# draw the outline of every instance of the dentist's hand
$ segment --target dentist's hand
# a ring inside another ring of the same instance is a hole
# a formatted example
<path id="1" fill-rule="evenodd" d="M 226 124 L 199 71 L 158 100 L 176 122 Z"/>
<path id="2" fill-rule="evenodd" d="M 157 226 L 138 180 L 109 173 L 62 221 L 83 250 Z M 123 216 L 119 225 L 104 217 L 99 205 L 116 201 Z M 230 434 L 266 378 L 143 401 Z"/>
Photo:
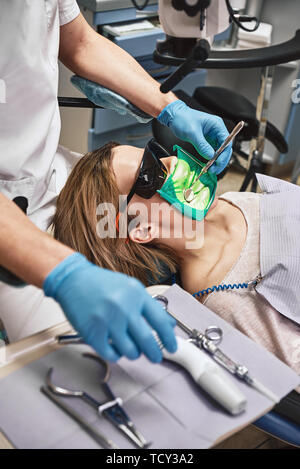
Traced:
<path id="1" fill-rule="evenodd" d="M 214 155 L 214 151 L 220 147 L 229 134 L 223 121 L 221 118 L 210 114 L 192 109 L 180 100 L 176 100 L 165 107 L 161 112 L 157 118 L 159 122 L 170 128 L 177 137 L 192 144 L 195 147 L 199 154 L 207 159 L 211 159 Z M 230 159 L 232 151 L 230 144 L 223 152 L 209 170 L 209 172 L 218 174 L 224 170 Z"/>
<path id="2" fill-rule="evenodd" d="M 116 361 L 123 355 L 131 359 L 137 359 L 143 352 L 151 362 L 161 362 L 162 354 L 152 334 L 151 328 L 157 332 L 166 349 L 171 353 L 176 351 L 177 345 L 173 329 L 176 322 L 161 306 L 158 302 L 152 299 L 140 282 L 125 275 L 100 268 L 88 261 L 85 257 L 78 253 L 74 253 L 65 259 L 52 270 L 45 280 L 43 287 L 46 295 L 55 299 L 61 306 L 70 322 L 87 343 L 93 347 L 100 356 L 110 361 Z"/>

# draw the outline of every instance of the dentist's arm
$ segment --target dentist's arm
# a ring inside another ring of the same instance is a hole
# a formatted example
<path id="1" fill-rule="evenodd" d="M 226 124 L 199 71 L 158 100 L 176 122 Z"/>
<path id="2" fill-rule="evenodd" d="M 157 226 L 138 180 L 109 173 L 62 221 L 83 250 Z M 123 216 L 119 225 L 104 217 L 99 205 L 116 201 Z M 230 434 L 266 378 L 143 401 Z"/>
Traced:
<path id="1" fill-rule="evenodd" d="M 160 84 L 155 80 L 139 65 L 137 61 L 121 48 L 109 40 L 100 35 L 90 27 L 81 14 L 72 21 L 60 27 L 60 42 L 59 59 L 71 70 L 78 75 L 107 87 L 123 96 L 139 108 L 156 118 L 163 124 L 167 126 L 180 138 L 193 144 L 200 154 L 208 159 L 212 158 L 214 154 L 214 149 L 218 148 L 228 136 L 228 132 L 222 119 L 218 117 L 191 109 L 171 92 L 164 94 L 159 91 Z M 228 147 L 209 171 L 219 173 L 224 169 L 231 157 L 231 147 Z"/>
<path id="2" fill-rule="evenodd" d="M 49 235 L 39 230 L 19 208 L 2 194 L 0 192 L 0 264 L 29 284 L 42 288 L 45 278 L 54 267 L 75 251 L 56 241 Z"/>
<path id="3" fill-rule="evenodd" d="M 111 41 L 95 32 L 93 28 L 89 25 L 81 14 L 72 21 L 64 25 L 60 29 L 60 40 L 59 59 L 70 69 L 75 73 L 90 80 L 101 84 L 115 91 L 123 96 L 145 112 L 155 117 L 159 114 L 164 107 L 178 98 L 171 92 L 164 95 L 159 90 L 160 84 L 149 75 L 138 63 L 132 56 Z"/>
<path id="4" fill-rule="evenodd" d="M 148 294 L 140 282 L 121 274 L 102 269 L 89 262 L 85 257 L 57 241 L 37 228 L 16 205 L 0 193 L 0 264 L 28 283 L 44 289 L 45 294 L 55 299 L 61 306 L 67 318 L 84 339 L 89 344 L 105 359 L 115 361 L 122 355 L 135 360 L 142 352 L 153 362 L 161 361 L 162 355 L 152 334 L 151 328 L 157 331 L 167 350 L 173 353 L 176 349 L 176 341 L 173 329 L 176 322 Z"/>

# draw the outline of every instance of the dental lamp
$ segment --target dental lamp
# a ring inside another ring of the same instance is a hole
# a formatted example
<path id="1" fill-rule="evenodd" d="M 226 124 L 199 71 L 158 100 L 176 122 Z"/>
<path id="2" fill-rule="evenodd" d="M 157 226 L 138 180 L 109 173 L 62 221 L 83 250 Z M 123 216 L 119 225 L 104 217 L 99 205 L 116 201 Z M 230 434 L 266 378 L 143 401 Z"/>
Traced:
<path id="1" fill-rule="evenodd" d="M 175 72 L 168 77 L 161 85 L 160 89 L 164 94 L 173 89 L 183 78 L 208 59 L 210 52 L 210 45 L 213 41 L 213 37 L 221 31 L 226 30 L 232 21 L 239 27 L 248 31 L 254 31 L 259 27 L 259 22 L 256 17 L 244 15 L 239 15 L 237 11 L 233 9 L 229 0 L 159 0 L 159 16 L 162 27 L 166 34 L 166 39 L 162 41 L 158 41 L 156 49 L 159 54 L 175 57 L 184 58 L 184 61 Z M 243 23 L 255 21 L 255 25 L 251 29 L 244 26 Z"/>

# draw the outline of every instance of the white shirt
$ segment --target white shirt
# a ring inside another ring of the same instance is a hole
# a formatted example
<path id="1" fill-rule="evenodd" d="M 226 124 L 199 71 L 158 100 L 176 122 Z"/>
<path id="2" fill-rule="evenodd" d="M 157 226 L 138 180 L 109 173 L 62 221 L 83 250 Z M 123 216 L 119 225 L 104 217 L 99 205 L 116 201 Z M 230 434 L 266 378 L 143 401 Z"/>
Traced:
<path id="1" fill-rule="evenodd" d="M 0 5 L 0 191 L 12 199 L 17 196 L 26 196 L 29 201 L 28 215 L 32 215 L 50 202 L 57 193 L 54 162 L 57 150 L 60 132 L 60 117 L 57 99 L 58 81 L 58 55 L 60 27 L 76 18 L 80 12 L 76 0 L 1 0 Z M 43 228 L 43 219 L 40 224 L 35 220 Z"/>

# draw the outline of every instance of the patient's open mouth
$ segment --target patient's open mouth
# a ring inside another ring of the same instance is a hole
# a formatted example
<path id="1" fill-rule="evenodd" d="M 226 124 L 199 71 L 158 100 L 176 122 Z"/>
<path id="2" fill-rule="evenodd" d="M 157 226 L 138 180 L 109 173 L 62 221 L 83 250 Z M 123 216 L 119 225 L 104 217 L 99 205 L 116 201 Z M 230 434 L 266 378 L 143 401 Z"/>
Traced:
<path id="1" fill-rule="evenodd" d="M 177 196 L 180 201 L 189 203 L 190 206 L 196 208 L 203 210 L 206 209 L 210 201 L 210 192 L 209 188 L 205 185 L 205 181 L 201 179 L 200 181 L 198 178 L 198 174 L 195 173 L 195 171 L 191 171 L 190 167 L 187 162 L 183 160 L 177 159 L 174 169 L 171 173 L 173 180 L 176 185 L 177 191 Z M 205 176 L 202 177 L 205 179 Z"/>
<path id="2" fill-rule="evenodd" d="M 205 216 L 214 199 L 217 183 L 216 176 L 208 172 L 199 176 L 204 165 L 195 157 L 179 147 L 175 145 L 174 147 L 177 151 L 177 156 L 170 166 L 170 175 L 165 181 L 161 189 L 157 191 L 165 200 L 172 204 L 185 215 L 196 220 L 201 221 Z"/>

